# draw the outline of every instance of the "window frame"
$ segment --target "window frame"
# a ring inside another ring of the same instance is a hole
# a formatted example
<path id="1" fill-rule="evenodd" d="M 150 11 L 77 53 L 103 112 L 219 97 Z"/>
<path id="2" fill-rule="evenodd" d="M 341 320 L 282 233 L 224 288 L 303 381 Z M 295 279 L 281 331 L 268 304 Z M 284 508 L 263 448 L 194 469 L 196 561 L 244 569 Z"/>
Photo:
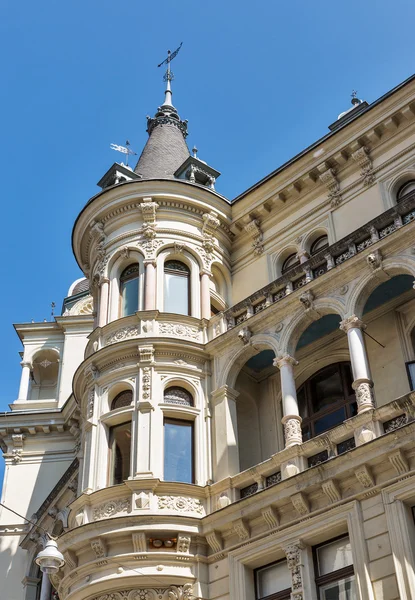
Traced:
<path id="1" fill-rule="evenodd" d="M 406 361 L 405 364 L 409 384 L 410 388 L 411 391 L 415 391 L 415 372 L 414 374 L 414 378 L 412 378 L 410 367 L 410 365 L 415 365 L 415 360 L 410 360 L 412 361 Z"/>
<path id="2" fill-rule="evenodd" d="M 166 312 L 166 278 L 165 280 L 166 272 L 166 266 L 170 263 L 177 263 L 181 264 L 186 268 L 186 272 L 184 269 L 183 271 L 171 269 L 172 270 L 167 269 L 167 273 L 170 273 L 187 279 L 187 313 L 182 313 L 186 316 L 191 316 L 191 269 L 186 263 L 181 260 L 169 258 L 164 261 L 163 268 L 163 311 Z M 174 314 L 183 314 L 181 313 L 171 313 Z"/>
<path id="3" fill-rule="evenodd" d="M 117 393 L 111 401 L 110 406 L 110 411 L 118 410 L 118 409 L 122 408 L 131 407 L 132 405 L 133 400 L 134 396 L 133 391 L 130 389 L 125 389 Z M 129 404 L 123 404 L 119 406 L 114 406 L 116 402 L 122 395 L 126 394 L 127 393 L 131 394 L 131 400 Z"/>
<path id="4" fill-rule="evenodd" d="M 292 591 L 292 586 L 283 590 L 274 593 L 267 596 L 259 596 L 258 587 L 258 580 L 257 575 L 259 571 L 266 568 L 283 562 L 287 563 L 287 558 L 282 558 L 282 559 L 268 563 L 257 568 L 253 569 L 254 584 L 255 594 L 255 600 L 290 600 L 291 595 Z"/>
<path id="5" fill-rule="evenodd" d="M 126 480 L 124 479 L 120 482 L 115 482 L 114 472 L 113 449 L 112 447 L 114 442 L 114 430 L 127 424 L 129 425 L 130 435 L 130 449 L 129 458 L 128 473 L 127 480 L 130 475 L 132 460 L 132 450 L 131 446 L 132 442 L 132 420 L 128 419 L 119 423 L 115 423 L 114 425 L 109 425 L 108 430 L 108 459 L 107 478 L 108 486 L 120 485 Z"/>
<path id="6" fill-rule="evenodd" d="M 140 305 L 140 267 L 139 263 L 134 262 L 129 265 L 123 269 L 119 277 L 119 310 L 118 310 L 120 318 L 131 316 L 140 310 Z M 123 291 L 125 284 L 136 279 L 137 279 L 137 310 L 132 313 L 127 315 L 123 313 Z M 137 270 L 130 276 L 124 276 L 124 273 L 133 267 Z"/>
<path id="7" fill-rule="evenodd" d="M 298 253 L 294 251 L 294 253 L 289 254 L 284 260 L 281 267 L 281 275 L 283 275 L 292 269 L 300 265 L 300 261 L 298 257 Z M 286 265 L 289 260 L 293 258 L 294 257 L 296 258 L 296 262 L 292 265 L 287 267 Z"/>
<path id="8" fill-rule="evenodd" d="M 307 439 L 311 439 L 330 430 L 331 428 L 327 429 L 319 433 L 315 433 L 315 422 L 328 415 L 344 407 L 345 409 L 345 420 L 352 418 L 352 405 L 357 403 L 355 392 L 348 396 L 344 395 L 342 401 L 338 401 L 333 405 L 325 408 L 317 412 L 313 412 L 312 407 L 312 396 L 310 388 L 312 380 L 319 374 L 326 369 L 335 365 L 339 368 L 340 375 L 342 383 L 343 393 L 347 390 L 348 387 L 344 365 L 348 365 L 352 374 L 351 362 L 347 361 L 339 361 L 325 366 L 314 373 L 297 389 L 297 397 L 304 388 L 305 390 L 305 398 L 308 417 L 302 418 L 302 428 L 310 427 L 310 437 Z"/>
<path id="9" fill-rule="evenodd" d="M 180 418 L 163 415 L 163 481 L 167 481 L 173 483 L 182 483 L 187 484 L 194 485 L 196 481 L 195 446 L 195 423 L 193 419 Z M 185 424 L 191 428 L 191 458 L 192 462 L 191 469 L 191 482 L 175 481 L 176 480 L 166 479 L 165 475 L 166 467 L 165 461 L 166 457 L 165 447 L 166 449 L 165 436 L 165 427 L 166 423 L 175 424 Z"/>
<path id="10" fill-rule="evenodd" d="M 318 236 L 312 243 L 310 247 L 310 256 L 314 256 L 315 255 L 323 250 L 327 249 L 329 247 L 328 236 L 327 234 L 323 234 L 319 236 Z M 324 239 L 322 238 L 326 238 L 326 244 L 316 250 L 315 247 L 320 240 Z"/>
<path id="11" fill-rule="evenodd" d="M 397 204 L 405 199 L 411 194 L 415 193 L 415 179 L 409 179 L 409 180 L 402 184 L 399 188 L 396 193 L 396 202 Z M 414 185 L 414 189 L 402 195 L 402 190 L 411 183 Z"/>
<path id="12" fill-rule="evenodd" d="M 353 564 L 331 572 L 324 575 L 319 575 L 318 554 L 317 556 L 318 549 L 331 543 L 344 538 L 348 538 L 351 546 L 350 534 L 346 533 L 335 537 L 325 541 L 312 547 L 315 582 L 318 596 L 320 596 L 319 591 L 321 586 L 352 577 L 354 577 L 356 589 L 357 591 L 358 589 L 357 581 Z"/>

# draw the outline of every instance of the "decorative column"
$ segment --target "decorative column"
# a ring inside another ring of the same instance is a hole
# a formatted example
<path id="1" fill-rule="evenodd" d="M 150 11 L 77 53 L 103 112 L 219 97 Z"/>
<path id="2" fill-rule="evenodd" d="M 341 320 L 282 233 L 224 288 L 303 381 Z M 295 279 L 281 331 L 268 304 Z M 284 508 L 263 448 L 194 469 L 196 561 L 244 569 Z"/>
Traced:
<path id="1" fill-rule="evenodd" d="M 211 393 L 212 397 L 214 413 L 214 436 L 215 452 L 216 472 L 215 479 L 220 480 L 236 474 L 240 471 L 238 441 L 237 422 L 236 399 L 240 393 L 235 390 L 225 385 Z"/>
<path id="2" fill-rule="evenodd" d="M 305 594 L 302 567 L 303 567 L 301 558 L 302 548 L 301 543 L 295 543 L 284 548 L 287 560 L 287 566 L 291 574 L 292 583 L 291 590 L 291 600 L 305 600 L 306 596 Z"/>
<path id="3" fill-rule="evenodd" d="M 363 335 L 364 324 L 357 316 L 353 315 L 340 322 L 340 329 L 347 333 L 350 357 L 354 381 L 352 386 L 355 391 L 358 407 L 358 413 L 373 409 L 374 408 L 373 385 Z"/>
<path id="4" fill-rule="evenodd" d="M 27 400 L 28 396 L 30 381 L 30 375 L 32 366 L 30 362 L 23 361 L 21 362 L 22 370 L 20 385 L 19 390 L 19 395 L 18 400 Z"/>
<path id="5" fill-rule="evenodd" d="M 207 271 L 203 270 L 200 272 L 201 276 L 201 319 L 210 319 L 211 315 L 210 300 L 210 276 L 211 274 Z"/>
<path id="6" fill-rule="evenodd" d="M 109 278 L 102 278 L 100 282 L 100 294 L 99 309 L 98 326 L 101 327 L 105 326 L 107 323 L 107 319 L 109 296 Z"/>
<path id="7" fill-rule="evenodd" d="M 156 296 L 156 260 L 144 260 L 145 270 L 145 289 L 144 310 L 153 310 L 156 308 L 156 304 L 155 300 Z"/>
<path id="8" fill-rule="evenodd" d="M 39 600 L 50 600 L 51 598 L 51 583 L 49 579 L 49 577 L 46 573 L 42 573 L 42 580 L 41 587 L 40 596 Z"/>
<path id="9" fill-rule="evenodd" d="M 299 413 L 293 367 L 299 363 L 292 357 L 288 354 L 274 359 L 273 364 L 280 369 L 283 411 L 284 415 L 282 421 L 284 428 L 286 448 L 302 443 L 302 439 L 301 424 L 302 420 Z"/>

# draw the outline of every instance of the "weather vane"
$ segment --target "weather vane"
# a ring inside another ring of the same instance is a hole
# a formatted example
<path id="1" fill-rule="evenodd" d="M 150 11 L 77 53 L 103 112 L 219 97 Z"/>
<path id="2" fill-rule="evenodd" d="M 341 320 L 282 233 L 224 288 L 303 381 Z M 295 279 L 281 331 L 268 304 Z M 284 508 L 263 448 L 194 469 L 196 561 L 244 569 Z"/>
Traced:
<path id="1" fill-rule="evenodd" d="M 158 66 L 159 67 L 160 67 L 165 64 L 167 65 L 167 70 L 164 76 L 164 81 L 172 81 L 174 77 L 173 73 L 171 72 L 170 65 L 171 61 L 176 57 L 180 50 L 182 46 L 183 42 L 181 42 L 179 46 L 172 54 L 170 50 L 168 50 L 168 55 L 166 59 L 161 62 Z"/>
<path id="2" fill-rule="evenodd" d="M 125 147 L 120 145 L 114 144 L 115 143 L 110 144 L 111 149 L 112 149 L 121 153 L 126 154 L 126 166 L 128 166 L 128 159 L 129 155 L 136 155 L 137 153 L 133 151 L 130 147 L 130 143 L 129 140 L 126 140 Z"/>

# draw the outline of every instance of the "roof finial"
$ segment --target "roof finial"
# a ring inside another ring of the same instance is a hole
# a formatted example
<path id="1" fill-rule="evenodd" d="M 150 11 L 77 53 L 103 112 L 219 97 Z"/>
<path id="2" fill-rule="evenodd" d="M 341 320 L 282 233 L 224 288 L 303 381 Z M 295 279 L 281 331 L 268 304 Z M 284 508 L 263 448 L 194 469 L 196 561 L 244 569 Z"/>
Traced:
<path id="1" fill-rule="evenodd" d="M 181 48 L 183 42 L 181 42 L 178 48 L 172 53 L 169 49 L 167 58 L 158 65 L 159 67 L 165 64 L 167 65 L 167 69 L 163 79 L 166 83 L 165 98 L 163 106 L 168 106 L 173 107 L 172 100 L 171 82 L 174 78 L 174 74 L 171 70 L 170 65 L 171 61 L 176 57 Z"/>
<path id="2" fill-rule="evenodd" d="M 351 102 L 353 105 L 357 105 L 361 103 L 361 100 L 357 98 L 357 92 L 356 90 L 352 90 L 351 98 L 352 98 Z"/>
<path id="3" fill-rule="evenodd" d="M 198 150 L 196 146 L 195 145 L 192 149 L 193 157 L 196 158 L 197 158 L 197 154 Z"/>

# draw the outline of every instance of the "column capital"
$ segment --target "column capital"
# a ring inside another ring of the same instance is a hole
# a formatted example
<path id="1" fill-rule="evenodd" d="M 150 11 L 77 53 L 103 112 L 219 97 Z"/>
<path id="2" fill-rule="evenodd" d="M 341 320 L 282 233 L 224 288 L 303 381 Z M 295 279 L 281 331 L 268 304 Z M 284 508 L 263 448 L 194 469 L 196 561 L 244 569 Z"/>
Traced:
<path id="1" fill-rule="evenodd" d="M 355 328 L 363 330 L 366 326 L 360 318 L 359 319 L 356 315 L 352 315 L 350 316 L 345 319 L 340 323 L 339 328 L 343 331 L 347 333 L 349 330 Z"/>
<path id="2" fill-rule="evenodd" d="M 26 361 L 22 360 L 20 363 L 20 364 L 22 368 L 27 367 L 30 369 L 32 369 L 33 366 L 31 362 L 30 361 Z"/>
<path id="3" fill-rule="evenodd" d="M 149 265 L 156 267 L 157 261 L 154 259 L 145 259 L 143 262 L 143 263 L 145 267 Z"/>
<path id="4" fill-rule="evenodd" d="M 277 367 L 277 368 L 281 369 L 281 367 L 290 365 L 291 367 L 298 365 L 298 361 L 294 358 L 291 356 L 287 354 L 274 358 L 273 362 L 273 366 Z"/>
<path id="5" fill-rule="evenodd" d="M 109 284 L 110 282 L 109 278 L 105 277 L 101 277 L 99 281 L 99 287 L 100 287 L 104 284 Z"/>
<path id="6" fill-rule="evenodd" d="M 207 276 L 212 277 L 212 272 L 206 269 L 201 269 L 200 272 L 200 276 L 205 275 L 209 275 Z"/>

